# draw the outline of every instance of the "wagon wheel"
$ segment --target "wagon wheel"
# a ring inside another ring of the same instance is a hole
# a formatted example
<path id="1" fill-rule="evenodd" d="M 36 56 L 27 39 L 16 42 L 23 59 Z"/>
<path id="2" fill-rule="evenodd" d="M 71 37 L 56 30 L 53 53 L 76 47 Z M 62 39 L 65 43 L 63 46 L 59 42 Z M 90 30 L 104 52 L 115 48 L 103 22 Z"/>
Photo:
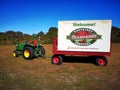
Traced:
<path id="1" fill-rule="evenodd" d="M 96 64 L 99 66 L 106 66 L 108 62 L 107 58 L 102 56 L 103 57 L 97 57 L 96 60 Z"/>
<path id="2" fill-rule="evenodd" d="M 53 55 L 52 58 L 51 62 L 52 64 L 61 65 L 63 60 L 62 57 L 62 56 L 57 55 Z"/>

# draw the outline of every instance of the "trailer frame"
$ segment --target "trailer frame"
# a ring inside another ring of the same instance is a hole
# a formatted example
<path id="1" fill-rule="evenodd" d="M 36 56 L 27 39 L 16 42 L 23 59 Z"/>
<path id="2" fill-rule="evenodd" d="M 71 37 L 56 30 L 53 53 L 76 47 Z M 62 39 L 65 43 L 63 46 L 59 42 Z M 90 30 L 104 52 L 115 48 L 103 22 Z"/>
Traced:
<path id="1" fill-rule="evenodd" d="M 57 45 L 58 47 L 58 37 L 55 37 L 53 40 L 53 47 L 52 51 L 53 55 L 52 58 L 51 63 L 58 65 L 62 64 L 63 59 L 66 55 L 70 55 L 75 56 L 73 55 L 84 56 L 92 56 L 96 58 L 95 60 L 97 61 L 95 61 L 98 66 L 106 66 L 108 62 L 107 58 L 104 56 L 110 56 L 111 54 L 111 49 L 110 47 L 110 52 L 91 52 L 87 51 L 89 52 L 83 51 L 59 51 Z M 111 45 L 110 46 L 111 48 Z"/>

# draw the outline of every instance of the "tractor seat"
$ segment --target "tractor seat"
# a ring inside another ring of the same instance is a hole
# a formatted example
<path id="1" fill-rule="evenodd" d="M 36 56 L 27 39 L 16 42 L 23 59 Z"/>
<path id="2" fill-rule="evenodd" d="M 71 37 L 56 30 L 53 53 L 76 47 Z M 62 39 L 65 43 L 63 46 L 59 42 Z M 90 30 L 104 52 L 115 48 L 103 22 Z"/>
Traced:
<path id="1" fill-rule="evenodd" d="M 37 45 L 38 44 L 37 40 L 34 40 L 33 43 L 33 45 Z"/>

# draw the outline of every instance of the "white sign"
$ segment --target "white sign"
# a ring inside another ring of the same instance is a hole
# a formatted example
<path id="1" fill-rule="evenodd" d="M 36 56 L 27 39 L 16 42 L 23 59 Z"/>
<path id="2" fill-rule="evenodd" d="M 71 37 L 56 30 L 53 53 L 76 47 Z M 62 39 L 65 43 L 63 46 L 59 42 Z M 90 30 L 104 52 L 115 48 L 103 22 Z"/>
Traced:
<path id="1" fill-rule="evenodd" d="M 111 36 L 111 27 L 112 21 L 110 20 L 86 20 L 82 21 L 59 21 L 58 24 L 58 50 L 61 51 L 78 51 L 83 52 L 81 51 L 90 52 L 110 52 Z"/>

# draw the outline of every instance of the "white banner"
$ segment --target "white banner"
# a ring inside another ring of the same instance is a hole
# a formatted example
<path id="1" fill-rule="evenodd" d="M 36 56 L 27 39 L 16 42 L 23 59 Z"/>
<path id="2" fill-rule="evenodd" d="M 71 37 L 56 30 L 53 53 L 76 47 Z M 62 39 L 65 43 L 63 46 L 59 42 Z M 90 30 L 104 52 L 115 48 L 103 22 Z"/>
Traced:
<path id="1" fill-rule="evenodd" d="M 58 50 L 61 51 L 77 51 L 94 52 L 110 52 L 111 36 L 111 27 L 112 21 L 110 20 L 86 20 L 82 21 L 59 21 L 58 24 Z"/>

